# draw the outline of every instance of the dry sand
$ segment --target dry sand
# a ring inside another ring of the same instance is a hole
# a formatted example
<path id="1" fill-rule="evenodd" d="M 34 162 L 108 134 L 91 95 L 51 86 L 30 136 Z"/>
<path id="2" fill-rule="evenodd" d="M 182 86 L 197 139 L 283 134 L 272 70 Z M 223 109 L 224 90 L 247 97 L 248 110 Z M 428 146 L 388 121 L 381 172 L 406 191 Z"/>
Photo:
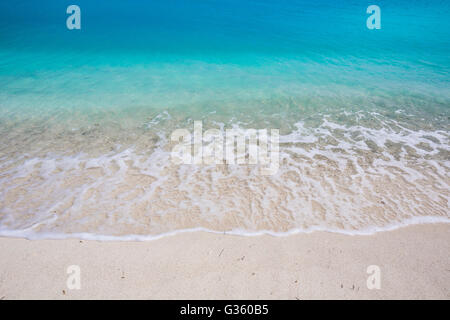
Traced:
<path id="1" fill-rule="evenodd" d="M 245 237 L 198 232 L 180 234 L 148 242 L 103 242 L 79 240 L 45 240 L 31 241 L 23 239 L 0 238 L 0 299 L 81 299 L 85 298 L 142 299 L 307 299 L 326 298 L 349 299 L 450 298 L 450 223 L 412 226 L 368 236 L 353 236 L 323 232 L 318 232 L 281 237 L 263 236 Z M 81 269 L 81 290 L 69 290 L 66 285 L 68 275 L 66 271 L 69 265 L 79 265 Z M 381 271 L 381 289 L 368 290 L 366 283 L 368 276 L 366 272 L 368 265 L 378 265 Z"/>

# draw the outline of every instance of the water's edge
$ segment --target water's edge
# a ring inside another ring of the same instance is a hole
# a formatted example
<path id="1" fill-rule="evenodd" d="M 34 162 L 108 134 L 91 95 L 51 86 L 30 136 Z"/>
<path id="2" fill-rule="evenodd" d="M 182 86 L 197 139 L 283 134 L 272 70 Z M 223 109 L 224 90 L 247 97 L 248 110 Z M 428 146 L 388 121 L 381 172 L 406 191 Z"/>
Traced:
<path id="1" fill-rule="evenodd" d="M 402 222 L 388 225 L 384 227 L 373 227 L 360 230 L 348 230 L 330 229 L 319 227 L 313 227 L 306 229 L 295 228 L 285 232 L 275 232 L 267 230 L 251 231 L 241 230 L 219 231 L 203 228 L 197 228 L 183 229 L 156 235 L 133 235 L 119 236 L 97 235 L 86 233 L 60 234 L 39 234 L 28 231 L 30 230 L 0 230 L 0 237 L 7 238 L 15 238 L 31 240 L 83 240 L 109 242 L 143 242 L 156 240 L 185 233 L 203 232 L 217 234 L 250 237 L 262 236 L 266 235 L 276 237 L 285 237 L 300 234 L 310 234 L 314 232 L 326 232 L 354 236 L 370 236 L 379 233 L 393 231 L 415 225 L 444 224 L 450 224 L 450 218 L 429 216 L 422 216 L 409 219 Z"/>

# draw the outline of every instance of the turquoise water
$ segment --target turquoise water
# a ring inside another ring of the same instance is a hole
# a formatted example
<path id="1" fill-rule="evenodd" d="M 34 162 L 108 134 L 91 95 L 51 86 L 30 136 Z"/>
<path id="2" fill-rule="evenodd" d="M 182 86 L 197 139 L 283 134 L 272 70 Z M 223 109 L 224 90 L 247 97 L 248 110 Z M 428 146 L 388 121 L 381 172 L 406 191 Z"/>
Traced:
<path id="1" fill-rule="evenodd" d="M 67 30 L 66 23 L 68 1 L 17 1 L 0 3 L 0 176 L 0 230 L 39 234 L 153 235 L 184 229 L 234 230 L 282 232 L 315 228 L 331 230 L 371 230 L 422 218 L 449 219 L 450 33 L 450 2 L 443 1 L 376 1 L 381 10 L 381 30 L 368 30 L 366 24 L 368 2 L 362 1 L 137 1 L 76 1 L 81 9 L 81 30 Z M 205 127 L 278 128 L 282 136 L 282 163 L 278 175 L 270 178 L 255 176 L 244 168 L 170 167 L 168 156 L 170 134 L 177 128 L 191 128 L 194 120 L 202 120 Z"/>

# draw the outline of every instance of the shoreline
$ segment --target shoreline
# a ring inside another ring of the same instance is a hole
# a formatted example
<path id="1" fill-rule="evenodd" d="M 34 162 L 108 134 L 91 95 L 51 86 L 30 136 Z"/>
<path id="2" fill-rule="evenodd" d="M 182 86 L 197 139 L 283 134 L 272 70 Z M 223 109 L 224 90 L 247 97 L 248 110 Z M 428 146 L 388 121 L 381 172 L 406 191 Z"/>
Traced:
<path id="1" fill-rule="evenodd" d="M 180 233 L 151 241 L 102 241 L 77 239 L 55 240 L 34 240 L 0 237 L 0 299 L 344 299 L 450 299 L 450 224 L 446 223 L 412 225 L 368 235 L 349 235 L 320 231 L 301 233 L 280 237 L 265 235 L 251 237 L 201 231 Z M 367 268 L 372 265 L 380 266 L 381 288 L 369 290 L 366 283 L 368 277 Z M 79 266 L 81 290 L 67 289 L 67 268 L 73 265 Z"/>
<path id="2" fill-rule="evenodd" d="M 254 231 L 252 232 L 240 229 L 228 231 L 219 231 L 202 227 L 186 229 L 182 229 L 155 235 L 140 235 L 132 234 L 124 236 L 98 235 L 87 233 L 79 233 L 61 234 L 45 234 L 41 236 L 21 230 L 6 230 L 0 231 L 0 239 L 4 238 L 23 239 L 32 241 L 45 240 L 78 240 L 108 242 L 143 242 L 154 241 L 178 235 L 201 232 L 222 235 L 246 237 L 258 237 L 262 236 L 281 237 L 287 237 L 300 234 L 309 234 L 319 232 L 338 234 L 352 236 L 368 236 L 380 233 L 392 231 L 417 225 L 440 224 L 450 224 L 450 218 L 434 216 L 417 216 L 400 222 L 387 225 L 383 227 L 372 227 L 359 230 L 330 229 L 319 227 L 314 227 L 307 229 L 293 229 L 281 232 L 266 230 Z"/>

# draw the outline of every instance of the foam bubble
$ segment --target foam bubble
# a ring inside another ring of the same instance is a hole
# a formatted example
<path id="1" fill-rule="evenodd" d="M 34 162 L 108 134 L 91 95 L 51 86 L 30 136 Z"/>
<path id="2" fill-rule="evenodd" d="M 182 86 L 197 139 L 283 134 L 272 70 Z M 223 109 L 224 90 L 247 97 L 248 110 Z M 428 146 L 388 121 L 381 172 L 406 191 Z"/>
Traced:
<path id="1" fill-rule="evenodd" d="M 281 235 L 318 230 L 354 234 L 368 234 L 416 223 L 449 222 L 449 162 L 446 155 L 450 151 L 448 132 L 441 130 L 412 130 L 376 113 L 380 127 L 370 127 L 359 125 L 345 125 L 325 116 L 319 125 L 311 126 L 299 121 L 292 131 L 280 137 L 280 169 L 273 176 L 261 176 L 256 165 L 176 165 L 171 162 L 169 132 L 157 131 L 158 139 L 149 151 L 134 147 L 119 148 L 100 154 L 85 152 L 68 155 L 53 152 L 43 156 L 22 155 L 18 160 L 6 159 L 0 162 L 0 235 L 35 238 L 55 238 L 74 237 L 105 240 L 147 240 L 180 232 L 200 230 L 248 235 L 266 234 Z M 244 124 L 234 124 L 235 129 L 244 130 Z M 224 132 L 226 125 L 222 124 L 217 126 Z M 163 114 L 165 120 L 172 116 Z"/>

